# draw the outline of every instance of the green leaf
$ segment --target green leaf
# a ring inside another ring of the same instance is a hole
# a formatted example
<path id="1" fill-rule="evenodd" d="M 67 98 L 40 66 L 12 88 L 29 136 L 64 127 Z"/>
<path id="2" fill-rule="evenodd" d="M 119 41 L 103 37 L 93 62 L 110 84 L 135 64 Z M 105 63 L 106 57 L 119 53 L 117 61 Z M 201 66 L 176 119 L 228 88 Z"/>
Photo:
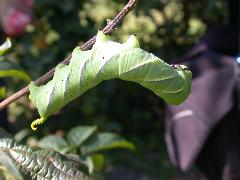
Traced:
<path id="1" fill-rule="evenodd" d="M 99 151 L 115 149 L 121 148 L 130 150 L 135 151 L 135 146 L 130 142 L 129 142 L 122 137 L 116 134 L 112 133 L 100 133 L 90 139 L 87 143 L 83 145 L 80 149 L 83 155 L 84 155 L 97 152 Z"/>
<path id="2" fill-rule="evenodd" d="M 24 151 L 29 152 L 33 151 L 32 150 L 32 149 L 26 146 L 18 145 L 13 139 L 9 138 L 0 138 L 0 150 L 5 151 L 16 148 L 24 149 Z"/>
<path id="3" fill-rule="evenodd" d="M 1 151 L 0 152 L 0 170 L 1 168 L 4 172 L 4 174 L 7 180 L 8 179 L 23 180 L 23 178 L 21 174 L 18 170 L 15 165 L 12 161 L 13 160 L 9 158 L 7 154 Z"/>
<path id="4" fill-rule="evenodd" d="M 73 154 L 66 154 L 65 156 L 68 161 L 73 163 L 77 163 L 83 173 L 84 172 L 85 174 L 89 174 L 88 167 L 85 161 L 82 160 L 79 155 Z"/>
<path id="5" fill-rule="evenodd" d="M 52 150 L 42 150 L 34 152 L 31 148 L 22 145 L 18 145 L 14 140 L 8 138 L 4 138 L 0 140 L 0 151 L 7 152 L 19 170 L 24 174 L 31 177 L 33 179 L 71 179 L 76 180 L 80 179 L 82 180 L 86 180 L 90 179 L 84 171 L 85 164 L 81 163 L 82 162 L 64 155 Z"/>
<path id="6" fill-rule="evenodd" d="M 5 42 L 1 45 L 0 46 L 0 56 L 6 54 L 8 51 L 9 53 L 10 48 L 11 50 L 12 44 L 10 38 L 7 38 Z"/>
<path id="7" fill-rule="evenodd" d="M 28 82 L 31 80 L 30 76 L 21 68 L 17 65 L 10 62 L 2 61 L 0 61 L 0 77 L 12 77 L 21 79 Z"/>
<path id="8" fill-rule="evenodd" d="M 77 163 L 70 161 L 66 160 L 64 155 L 59 154 L 59 153 L 48 150 L 43 151 L 46 153 L 39 154 L 41 153 L 27 152 L 21 150 L 23 149 L 11 149 L 10 152 L 11 157 L 15 160 L 22 172 L 26 172 L 31 175 L 33 179 L 37 178 L 44 179 L 75 179 L 88 180 L 89 178 L 85 175 L 82 172 L 79 165 Z"/>
<path id="9" fill-rule="evenodd" d="M 83 144 L 97 129 L 97 127 L 95 126 L 79 126 L 72 128 L 67 135 L 67 140 L 69 143 L 70 144 L 75 146 L 79 146 Z"/>
<path id="10" fill-rule="evenodd" d="M 58 136 L 54 135 L 50 135 L 48 136 L 47 136 L 43 138 L 38 142 L 38 146 L 41 148 L 46 149 L 52 149 L 59 152 L 65 152 L 69 147 L 68 143 L 62 138 Z"/>
<path id="11" fill-rule="evenodd" d="M 80 156 L 76 155 L 70 155 L 72 154 L 64 155 L 62 154 L 54 151 L 52 150 L 41 150 L 34 152 L 41 156 L 47 158 L 54 160 L 51 162 L 54 164 L 61 164 L 65 166 L 65 168 L 72 168 L 68 170 L 70 173 L 75 171 L 75 173 L 88 175 L 89 174 L 88 169 L 89 168 L 85 165 L 87 164 L 81 160 Z M 80 171 L 82 172 L 77 172 Z"/>

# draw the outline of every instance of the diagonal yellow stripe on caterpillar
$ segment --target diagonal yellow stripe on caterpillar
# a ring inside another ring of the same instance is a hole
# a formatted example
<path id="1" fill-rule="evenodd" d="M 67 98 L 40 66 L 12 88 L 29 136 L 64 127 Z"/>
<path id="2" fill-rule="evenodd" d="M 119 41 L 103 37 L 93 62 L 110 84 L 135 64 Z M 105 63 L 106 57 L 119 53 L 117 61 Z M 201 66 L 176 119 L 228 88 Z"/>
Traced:
<path id="1" fill-rule="evenodd" d="M 58 111 L 64 106 L 101 82 L 107 80 L 117 78 L 127 81 L 131 81 L 139 84 L 155 93 L 159 97 L 163 98 L 167 103 L 174 104 L 180 104 L 187 98 L 191 90 L 191 72 L 186 67 L 181 65 L 172 67 L 154 55 L 143 50 L 139 47 L 139 43 L 136 37 L 132 35 L 126 42 L 121 44 L 110 40 L 109 36 L 106 36 L 103 32 L 99 31 L 97 35 L 96 42 L 91 50 L 86 51 L 82 51 L 78 48 L 74 49 L 69 65 L 65 65 L 61 64 L 57 66 L 53 79 L 46 84 L 41 86 L 37 86 L 32 83 L 29 86 L 30 93 L 29 97 L 33 103 L 37 108 L 41 118 L 32 123 L 32 129 L 36 130 L 36 125 L 43 123 L 49 116 Z"/>

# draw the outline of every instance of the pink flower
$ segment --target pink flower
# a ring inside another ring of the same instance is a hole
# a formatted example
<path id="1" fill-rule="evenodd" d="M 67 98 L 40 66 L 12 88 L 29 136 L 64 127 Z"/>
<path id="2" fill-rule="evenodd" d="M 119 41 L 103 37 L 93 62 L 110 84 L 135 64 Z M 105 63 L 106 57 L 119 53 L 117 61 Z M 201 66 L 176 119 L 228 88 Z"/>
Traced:
<path id="1" fill-rule="evenodd" d="M 13 7 L 14 8 L 9 9 L 8 13 L 3 25 L 3 29 L 6 35 L 9 36 L 14 37 L 18 36 L 24 32 L 26 28 L 27 25 L 31 23 L 32 19 L 32 17 L 28 14 Z"/>

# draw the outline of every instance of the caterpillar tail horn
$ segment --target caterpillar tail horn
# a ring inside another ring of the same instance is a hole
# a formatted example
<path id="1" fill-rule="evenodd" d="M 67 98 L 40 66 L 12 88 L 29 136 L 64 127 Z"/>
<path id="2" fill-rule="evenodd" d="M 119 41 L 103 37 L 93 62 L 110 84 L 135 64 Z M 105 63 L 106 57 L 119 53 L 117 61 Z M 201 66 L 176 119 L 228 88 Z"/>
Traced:
<path id="1" fill-rule="evenodd" d="M 46 120 L 46 118 L 41 117 L 41 118 L 34 120 L 31 124 L 31 126 L 32 130 L 36 131 L 37 130 L 37 126 L 43 124 Z"/>

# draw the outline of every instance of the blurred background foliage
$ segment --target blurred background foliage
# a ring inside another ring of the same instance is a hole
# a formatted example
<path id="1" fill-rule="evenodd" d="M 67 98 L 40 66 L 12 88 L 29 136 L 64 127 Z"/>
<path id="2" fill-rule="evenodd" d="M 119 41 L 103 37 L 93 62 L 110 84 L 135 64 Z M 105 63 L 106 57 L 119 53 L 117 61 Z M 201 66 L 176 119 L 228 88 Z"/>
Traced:
<path id="1" fill-rule="evenodd" d="M 170 163 L 168 159 L 164 142 L 164 119 L 163 102 L 150 92 L 135 84 L 123 82 L 118 80 L 113 80 L 101 84 L 84 95 L 53 116 L 36 132 L 28 134 L 26 142 L 31 145 L 36 144 L 39 139 L 50 134 L 56 134 L 63 137 L 75 125 L 96 125 L 101 131 L 109 131 L 118 133 L 135 144 L 137 149 L 136 153 L 121 151 L 108 152 L 106 173 L 123 167 L 147 176 L 151 179 L 184 179 L 194 177 L 196 172 L 194 171 L 187 176 L 179 175 Z M 26 34 L 14 40 L 14 53 L 8 58 L 22 66 L 32 78 L 36 79 L 62 60 L 78 45 L 86 41 L 105 25 L 107 19 L 111 19 L 124 5 L 128 1 L 108 0 L 35 0 L 35 19 L 34 26 L 28 26 Z M 178 58 L 190 49 L 207 31 L 220 22 L 227 23 L 227 3 L 222 0 L 201 0 L 197 1 L 183 0 L 153 0 L 149 1 L 139 0 L 136 7 L 124 20 L 111 36 L 115 40 L 122 42 L 126 40 L 129 35 L 136 34 L 141 43 L 142 48 L 155 54 L 166 61 Z M 10 106 L 8 111 L 12 134 L 26 128 L 30 128 L 30 122 L 38 116 L 34 108 L 25 97 Z M 5 79 L 8 95 L 27 84 L 19 80 Z"/>

